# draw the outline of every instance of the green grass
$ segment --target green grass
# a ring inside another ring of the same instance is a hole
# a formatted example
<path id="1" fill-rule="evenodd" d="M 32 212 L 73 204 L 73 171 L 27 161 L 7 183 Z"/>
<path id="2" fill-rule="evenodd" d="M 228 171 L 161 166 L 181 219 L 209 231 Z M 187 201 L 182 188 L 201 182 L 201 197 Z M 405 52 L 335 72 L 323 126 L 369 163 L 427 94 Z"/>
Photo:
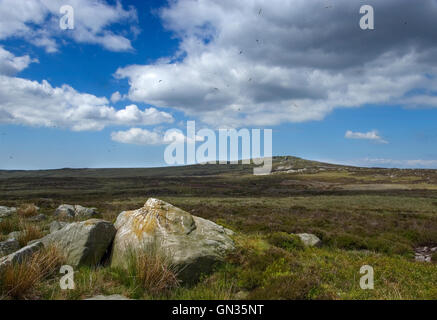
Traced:
<path id="1" fill-rule="evenodd" d="M 211 274 L 205 275 L 195 285 L 174 287 L 170 290 L 152 290 L 158 286 L 139 280 L 146 272 L 127 272 L 109 267 L 81 268 L 75 272 L 76 290 L 59 290 L 59 274 L 44 279 L 33 292 L 35 298 L 48 299 L 83 299 L 99 294 L 120 294 L 137 299 L 312 299 L 437 299 L 437 280 L 436 255 L 432 256 L 433 264 L 413 261 L 413 251 L 416 246 L 437 245 L 437 170 L 413 170 L 358 168 L 331 165 L 290 157 L 282 157 L 274 159 L 274 167 L 308 168 L 304 173 L 277 173 L 267 176 L 252 176 L 252 166 L 198 166 L 146 169 L 69 169 L 33 172 L 17 171 L 0 171 L 0 205 L 19 207 L 27 203 L 35 203 L 49 219 L 35 224 L 43 234 L 47 231 L 48 225 L 55 219 L 52 215 L 57 206 L 63 203 L 76 204 L 98 208 L 104 219 L 113 222 L 121 211 L 141 208 L 149 197 L 157 197 L 196 215 L 213 221 L 237 232 L 235 238 L 237 250 Z M 375 290 L 362 290 L 359 286 L 361 265 L 372 265 L 375 271 Z M 22 217 L 3 218 L 0 224 L 0 240 L 4 240 L 9 232 L 23 230 Z M 315 233 L 323 242 L 322 248 L 304 248 L 298 238 L 289 233 Z"/>

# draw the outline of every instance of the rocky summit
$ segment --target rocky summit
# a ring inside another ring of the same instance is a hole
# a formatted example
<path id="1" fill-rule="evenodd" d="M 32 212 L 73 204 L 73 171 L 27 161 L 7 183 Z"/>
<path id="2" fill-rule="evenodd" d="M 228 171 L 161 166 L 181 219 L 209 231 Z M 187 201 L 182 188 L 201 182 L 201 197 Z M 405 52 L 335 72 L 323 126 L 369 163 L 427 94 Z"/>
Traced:
<path id="1" fill-rule="evenodd" d="M 140 251 L 149 250 L 157 250 L 157 253 L 167 256 L 174 265 L 178 267 L 180 271 L 179 276 L 181 280 L 189 282 L 198 279 L 200 274 L 210 272 L 214 263 L 224 260 L 226 253 L 234 249 L 233 240 L 229 237 L 225 228 L 216 224 L 211 221 L 194 216 L 183 210 L 161 200 L 150 198 L 141 209 L 122 212 L 118 217 L 114 225 L 117 231 L 114 241 L 111 262 L 111 266 L 126 267 L 127 255 Z"/>

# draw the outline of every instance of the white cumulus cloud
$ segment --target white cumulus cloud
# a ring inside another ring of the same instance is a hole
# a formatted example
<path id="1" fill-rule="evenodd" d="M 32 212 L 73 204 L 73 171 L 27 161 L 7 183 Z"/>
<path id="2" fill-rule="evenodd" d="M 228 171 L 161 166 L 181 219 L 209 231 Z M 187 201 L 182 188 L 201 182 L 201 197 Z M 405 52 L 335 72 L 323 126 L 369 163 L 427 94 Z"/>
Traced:
<path id="1" fill-rule="evenodd" d="M 130 84 L 129 98 L 137 102 L 143 102 L 162 107 L 175 108 L 214 126 L 274 125 L 285 122 L 298 122 L 322 119 L 335 108 L 359 107 L 371 104 L 409 106 L 410 102 L 417 100 L 424 105 L 436 107 L 435 98 L 416 98 L 410 94 L 414 88 L 422 88 L 428 97 L 437 83 L 437 67 L 434 59 L 437 49 L 435 38 L 437 34 L 437 7 L 434 0 L 424 0 L 411 5 L 411 1 L 403 0 L 370 1 L 378 15 L 377 29 L 365 32 L 359 28 L 360 1 L 338 0 L 328 11 L 325 0 L 257 1 L 174 0 L 160 12 L 164 25 L 180 39 L 180 48 L 175 56 L 145 65 L 133 65 L 119 68 L 114 76 L 128 79 Z"/>
<path id="2" fill-rule="evenodd" d="M 121 131 L 113 132 L 111 135 L 112 140 L 118 142 L 127 144 L 146 145 L 158 145 L 163 144 L 163 138 L 161 134 L 157 132 L 147 130 L 147 129 L 136 128 L 132 128 L 126 131 Z"/>
<path id="3" fill-rule="evenodd" d="M 71 39 L 76 42 L 102 45 L 106 50 L 117 51 L 126 51 L 132 49 L 131 41 L 126 35 L 126 31 L 134 36 L 138 33 L 136 9 L 132 8 L 124 8 L 118 0 L 113 5 L 101 0 L 34 0 L 30 1 L 16 0 L 0 0 L 0 41 L 12 37 L 24 39 L 37 46 L 44 47 L 47 52 L 55 52 L 59 50 L 59 42 Z M 62 30 L 59 25 L 59 21 L 62 16 L 59 9 L 65 5 L 70 5 L 74 11 L 74 30 Z M 123 33 L 114 33 L 109 27 L 115 24 L 128 24 Z"/>
<path id="4" fill-rule="evenodd" d="M 187 138 L 180 130 L 176 129 L 170 129 L 164 133 L 156 130 L 152 131 L 146 129 L 138 128 L 133 128 L 123 131 L 117 131 L 112 133 L 111 136 L 112 140 L 118 142 L 127 144 L 146 145 L 160 145 L 169 144 L 173 142 L 180 143 L 190 142 L 195 140 L 195 142 L 200 142 L 204 141 L 204 137 L 198 136 L 194 138 Z"/>
<path id="5" fill-rule="evenodd" d="M 373 130 L 368 132 L 363 133 L 361 132 L 354 132 L 350 130 L 347 130 L 345 134 L 345 138 L 350 139 L 354 139 L 369 140 L 374 141 L 380 143 L 387 144 L 388 142 L 382 138 L 379 134 L 377 130 Z"/>
<path id="6" fill-rule="evenodd" d="M 109 105 L 108 99 L 104 97 L 98 97 L 91 94 L 80 93 L 67 84 L 60 87 L 54 87 L 46 80 L 39 82 L 17 77 L 10 75 L 22 70 L 32 61 L 28 56 L 16 57 L 10 52 L 0 47 L 0 123 L 27 125 L 31 126 L 60 127 L 76 131 L 93 130 L 100 130 L 107 126 L 123 125 L 121 126 L 153 125 L 164 123 L 170 123 L 174 120 L 171 114 L 156 109 L 152 107 L 143 109 L 133 104 L 119 110 Z"/>

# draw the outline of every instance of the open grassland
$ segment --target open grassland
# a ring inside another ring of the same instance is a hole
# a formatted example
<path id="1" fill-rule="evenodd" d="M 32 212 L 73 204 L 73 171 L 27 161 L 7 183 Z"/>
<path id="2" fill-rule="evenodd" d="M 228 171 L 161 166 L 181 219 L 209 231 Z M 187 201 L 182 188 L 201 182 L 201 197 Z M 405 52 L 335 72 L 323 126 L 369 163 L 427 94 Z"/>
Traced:
<path id="1" fill-rule="evenodd" d="M 194 286 L 172 285 L 170 290 L 154 290 L 137 276 L 129 277 L 120 270 L 108 268 L 81 268 L 76 274 L 76 290 L 65 291 L 59 289 L 59 275 L 44 276 L 26 291 L 27 296 L 42 299 L 80 299 L 99 294 L 123 294 L 132 298 L 161 299 L 420 299 L 437 299 L 437 264 L 414 262 L 414 247 L 437 245 L 437 170 L 407 170 L 345 167 L 319 163 L 291 157 L 275 158 L 273 174 L 266 176 L 252 176 L 252 166 L 195 166 L 175 168 L 137 169 L 94 169 L 29 172 L 0 172 L 0 205 L 15 206 L 31 203 L 38 205 L 49 220 L 28 225 L 24 216 L 0 221 L 0 241 L 11 231 L 27 230 L 30 238 L 46 233 L 55 208 L 62 203 L 77 204 L 98 208 L 106 220 L 113 221 L 121 211 L 140 208 L 149 197 L 157 197 L 200 217 L 212 220 L 237 232 L 235 239 L 238 248 L 212 275 L 207 275 Z M 323 242 L 322 248 L 305 248 L 287 238 L 284 234 L 302 232 L 316 234 Z M 363 290 L 359 288 L 360 267 L 366 264 L 375 268 L 375 290 Z"/>

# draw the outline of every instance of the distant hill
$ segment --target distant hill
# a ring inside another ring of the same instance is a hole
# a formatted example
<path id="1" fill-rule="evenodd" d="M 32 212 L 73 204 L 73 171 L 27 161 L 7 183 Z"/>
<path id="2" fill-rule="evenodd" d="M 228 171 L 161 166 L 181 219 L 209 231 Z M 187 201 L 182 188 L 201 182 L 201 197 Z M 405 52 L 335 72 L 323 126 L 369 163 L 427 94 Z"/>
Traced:
<path id="1" fill-rule="evenodd" d="M 177 176 L 201 176 L 231 174 L 243 175 L 246 174 L 252 174 L 254 165 L 230 164 L 226 165 L 210 164 L 196 164 L 196 165 L 150 168 L 115 168 L 89 169 L 91 168 L 75 169 L 68 168 L 49 170 L 0 170 L 0 179 L 15 178 L 54 178 L 77 177 L 101 178 L 134 177 Z M 343 166 L 336 165 L 307 160 L 291 156 L 273 157 L 273 172 L 293 170 L 298 170 L 329 169 L 335 169 Z"/>

